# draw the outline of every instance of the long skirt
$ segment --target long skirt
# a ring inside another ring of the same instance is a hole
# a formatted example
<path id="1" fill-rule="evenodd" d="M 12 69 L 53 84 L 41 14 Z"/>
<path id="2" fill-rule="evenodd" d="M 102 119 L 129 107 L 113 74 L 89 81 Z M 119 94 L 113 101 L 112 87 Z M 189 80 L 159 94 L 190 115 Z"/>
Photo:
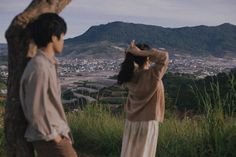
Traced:
<path id="1" fill-rule="evenodd" d="M 121 153 L 121 157 L 155 157 L 158 137 L 159 127 L 158 121 L 153 120 L 151 121 L 137 121 L 133 122 L 126 119 L 125 124 L 124 132 L 123 135 L 122 148 Z"/>

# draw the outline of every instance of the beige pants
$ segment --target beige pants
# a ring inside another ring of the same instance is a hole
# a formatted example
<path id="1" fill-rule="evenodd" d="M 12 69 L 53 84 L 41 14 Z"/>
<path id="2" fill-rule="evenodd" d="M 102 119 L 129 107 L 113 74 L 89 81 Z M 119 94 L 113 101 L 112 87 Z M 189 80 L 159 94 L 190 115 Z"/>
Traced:
<path id="1" fill-rule="evenodd" d="M 125 125 L 122 144 L 121 157 L 155 157 L 156 153 L 157 142 L 158 136 L 159 127 L 158 125 L 158 121 L 148 121 L 132 122 L 128 120 L 126 120 Z"/>
<path id="2" fill-rule="evenodd" d="M 53 141 L 39 141 L 33 142 L 34 147 L 37 153 L 38 157 L 77 157 L 77 155 L 75 151 L 72 146 L 72 145 L 68 139 L 64 138 L 59 142 L 61 143 L 57 143 Z"/>

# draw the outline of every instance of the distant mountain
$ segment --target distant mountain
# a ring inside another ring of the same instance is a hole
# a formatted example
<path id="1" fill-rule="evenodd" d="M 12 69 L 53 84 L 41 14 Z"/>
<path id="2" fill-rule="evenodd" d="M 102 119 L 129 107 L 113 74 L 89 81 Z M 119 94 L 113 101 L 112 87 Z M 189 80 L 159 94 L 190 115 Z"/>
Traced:
<path id="1" fill-rule="evenodd" d="M 144 42 L 151 45 L 149 46 L 160 48 L 160 47 L 168 49 L 172 53 L 186 53 L 194 55 L 211 55 L 219 57 L 224 57 L 225 55 L 236 56 L 236 26 L 231 24 L 227 23 L 217 26 L 204 26 L 204 25 L 192 27 L 172 28 L 166 28 L 158 26 L 139 24 L 128 23 L 120 22 L 114 22 L 110 23 L 97 26 L 93 26 L 80 36 L 66 40 L 65 43 L 64 56 L 86 56 L 86 54 L 97 54 L 102 53 L 101 56 L 104 54 L 109 55 L 121 54 L 123 55 L 122 51 L 126 48 L 130 41 L 134 39 L 138 42 Z"/>
<path id="2" fill-rule="evenodd" d="M 0 43 L 0 56 L 7 56 L 7 44 L 4 44 Z"/>
<path id="3" fill-rule="evenodd" d="M 8 53 L 6 52 L 8 52 L 7 48 L 7 44 L 4 44 L 0 43 L 0 65 L 5 64 L 7 64 L 7 57 Z"/>

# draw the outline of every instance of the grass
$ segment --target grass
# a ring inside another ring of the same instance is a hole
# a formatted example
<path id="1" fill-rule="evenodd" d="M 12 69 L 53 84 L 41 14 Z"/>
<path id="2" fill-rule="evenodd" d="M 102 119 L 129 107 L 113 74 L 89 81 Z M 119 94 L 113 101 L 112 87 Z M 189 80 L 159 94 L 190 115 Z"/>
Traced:
<path id="1" fill-rule="evenodd" d="M 223 117 L 215 111 L 211 118 L 203 115 L 192 117 L 191 119 L 187 117 L 181 120 L 177 118 L 174 114 L 167 119 L 160 127 L 157 151 L 157 156 L 168 157 L 234 157 L 236 154 L 236 119 L 233 117 Z M 124 122 L 123 115 L 118 116 L 114 116 L 106 109 L 99 105 L 92 106 L 87 106 L 83 112 L 72 112 L 68 113 L 68 119 L 74 138 L 75 143 L 74 146 L 81 152 L 85 152 L 88 154 L 92 154 L 97 157 L 118 157 L 120 153 Z M 0 153 L 4 153 L 3 116 L 4 110 L 2 110 L 0 118 Z"/>
<path id="2" fill-rule="evenodd" d="M 165 123 L 161 126 L 158 143 L 158 148 L 157 148 L 159 156 L 168 157 L 217 157 L 232 157 L 236 155 L 234 148 L 236 144 L 235 140 L 232 139 L 236 139 L 236 125 L 229 120 L 231 119 L 225 119 L 223 125 L 216 125 L 212 127 L 208 119 L 202 116 L 196 118 L 190 119 L 186 117 L 186 118 L 181 121 L 176 118 L 167 119 Z"/>
<path id="3" fill-rule="evenodd" d="M 157 156 L 168 157 L 232 157 L 236 155 L 235 147 L 236 143 L 236 125 L 235 118 L 230 117 L 219 119 L 217 112 L 216 115 L 215 121 L 212 121 L 207 117 L 203 115 L 190 118 L 186 117 L 182 120 L 180 120 L 176 117 L 174 115 L 168 118 L 164 123 L 160 125 L 160 130 L 157 151 Z M 84 152 L 95 154 L 99 156 L 106 156 L 108 157 L 119 156 L 121 147 L 123 127 L 124 123 L 123 116 L 115 117 L 108 111 L 99 106 L 91 107 L 91 106 L 82 113 L 75 112 L 73 113 L 69 113 L 68 118 L 75 140 L 75 147 Z"/>
<path id="4" fill-rule="evenodd" d="M 168 157 L 232 157 L 236 156 L 236 129 L 235 106 L 236 94 L 233 78 L 231 90 L 226 93 L 222 94 L 218 82 L 212 83 L 209 89 L 204 88 L 200 90 L 197 86 L 192 88 L 195 95 L 201 105 L 201 115 L 196 115 L 191 118 L 185 115 L 184 119 L 179 119 L 173 111 L 168 111 L 168 117 L 164 123 L 160 125 L 160 128 L 157 151 L 157 156 Z M 81 113 L 69 113 L 68 116 L 71 127 L 76 141 L 75 146 L 80 150 L 94 154 L 104 156 L 119 156 L 121 145 L 123 125 L 124 125 L 123 115 L 115 117 L 108 111 L 104 109 L 101 105 L 89 106 L 88 104 L 88 108 Z"/>
<path id="5" fill-rule="evenodd" d="M 75 146 L 84 152 L 93 153 L 102 155 L 106 155 L 111 156 L 119 154 L 121 148 L 123 124 L 123 117 L 116 117 L 111 114 L 112 113 L 100 105 L 94 105 L 92 106 L 87 106 L 83 112 L 73 112 L 68 114 L 68 119 L 73 135 L 75 139 Z"/>
<path id="6" fill-rule="evenodd" d="M 2 89 L 6 89 L 7 87 L 4 83 L 0 82 L 0 91 Z"/>
<path id="7" fill-rule="evenodd" d="M 179 119 L 177 115 L 174 111 L 167 111 L 168 115 L 164 123 L 160 125 L 159 136 L 157 150 L 157 156 L 166 157 L 236 157 L 236 130 L 235 103 L 234 105 L 235 100 L 234 85 L 230 91 L 231 92 L 225 93 L 223 97 L 220 89 L 219 91 L 219 85 L 217 82 L 211 84 L 211 88 L 210 92 L 205 89 L 198 89 L 197 87 L 193 87 L 194 92 L 201 105 L 202 114 L 191 117 L 186 116 L 182 119 Z M 85 152 L 88 154 L 92 154 L 97 157 L 118 157 L 120 154 L 124 122 L 124 118 L 123 114 L 114 116 L 104 105 L 94 104 L 96 105 L 87 105 L 84 111 L 72 112 L 67 113 L 68 120 L 74 137 L 75 144 L 74 146 L 81 152 Z M 3 145 L 4 141 L 3 134 L 3 119 L 4 109 L 0 114 L 0 152 L 3 152 Z"/>

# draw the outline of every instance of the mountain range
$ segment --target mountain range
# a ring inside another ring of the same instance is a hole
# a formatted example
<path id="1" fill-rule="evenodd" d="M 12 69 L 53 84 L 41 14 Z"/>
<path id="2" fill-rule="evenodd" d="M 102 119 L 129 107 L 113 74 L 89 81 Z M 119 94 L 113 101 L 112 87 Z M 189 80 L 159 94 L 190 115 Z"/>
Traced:
<path id="1" fill-rule="evenodd" d="M 97 56 L 99 53 L 102 57 L 104 55 L 109 57 L 113 54 L 119 55 L 123 55 L 122 51 L 127 47 L 131 40 L 135 39 L 137 43 L 138 42 L 147 43 L 152 47 L 159 48 L 164 48 L 169 50 L 170 54 L 175 53 L 185 53 L 193 55 L 212 55 L 218 57 L 223 57 L 226 55 L 236 56 L 236 26 L 228 23 L 226 23 L 216 26 L 206 26 L 202 25 L 193 27 L 169 28 L 165 28 L 163 27 L 150 25 L 138 24 L 119 22 L 111 22 L 113 23 L 104 24 L 96 26 L 93 26 L 87 30 L 84 34 L 73 38 L 67 39 L 65 42 L 64 56 L 80 56 L 82 57 L 87 55 L 91 56 L 93 55 Z"/>
<path id="2" fill-rule="evenodd" d="M 151 47 L 160 48 L 164 48 L 168 50 L 170 54 L 179 53 L 183 54 L 200 55 L 212 55 L 217 57 L 221 57 L 230 56 L 236 57 L 236 26 L 229 23 L 225 23 L 217 26 L 206 26 L 202 25 L 193 27 L 167 28 L 151 25 L 138 24 L 121 22 L 118 21 L 91 27 L 82 35 L 71 38 L 65 40 L 65 44 L 63 52 L 61 57 L 65 57 L 94 58 L 100 58 L 122 57 L 124 54 L 124 49 L 128 47 L 129 43 L 134 39 L 138 43 L 148 43 Z M 5 46 L 1 44 L 0 47 L 0 55 L 6 53 Z"/>

